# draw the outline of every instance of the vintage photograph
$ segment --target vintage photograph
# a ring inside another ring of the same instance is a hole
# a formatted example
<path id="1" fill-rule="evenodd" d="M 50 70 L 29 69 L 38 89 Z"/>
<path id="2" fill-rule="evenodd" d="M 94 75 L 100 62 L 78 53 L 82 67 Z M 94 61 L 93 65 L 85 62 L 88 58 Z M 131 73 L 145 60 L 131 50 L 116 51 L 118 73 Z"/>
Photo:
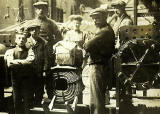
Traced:
<path id="1" fill-rule="evenodd" d="M 160 0 L 0 0 L 0 114 L 160 114 Z"/>

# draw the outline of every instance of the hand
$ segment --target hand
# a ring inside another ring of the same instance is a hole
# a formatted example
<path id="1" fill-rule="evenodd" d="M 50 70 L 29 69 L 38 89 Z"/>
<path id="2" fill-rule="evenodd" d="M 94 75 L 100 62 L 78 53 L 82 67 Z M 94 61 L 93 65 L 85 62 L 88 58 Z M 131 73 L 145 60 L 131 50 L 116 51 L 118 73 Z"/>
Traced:
<path id="1" fill-rule="evenodd" d="M 14 67 L 20 64 L 19 63 L 19 62 L 15 60 L 13 61 L 12 61 L 8 63 L 8 67 Z"/>
<path id="2" fill-rule="evenodd" d="M 46 72 L 43 72 L 43 77 L 46 77 Z"/>

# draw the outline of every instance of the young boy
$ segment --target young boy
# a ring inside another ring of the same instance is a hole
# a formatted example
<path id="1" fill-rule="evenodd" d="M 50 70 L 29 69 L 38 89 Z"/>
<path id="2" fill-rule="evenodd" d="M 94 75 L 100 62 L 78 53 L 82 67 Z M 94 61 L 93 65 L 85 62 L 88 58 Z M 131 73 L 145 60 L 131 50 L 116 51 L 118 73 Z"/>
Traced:
<path id="1" fill-rule="evenodd" d="M 32 86 L 32 75 L 31 73 L 32 67 L 31 65 L 35 58 L 35 56 L 32 50 L 33 49 L 27 49 L 25 45 L 25 44 L 27 40 L 27 33 L 23 31 L 25 30 L 23 29 L 22 29 L 18 31 L 17 30 L 15 42 L 17 44 L 15 48 L 7 50 L 5 54 L 5 58 L 7 63 L 7 65 L 11 70 L 11 79 L 13 90 L 13 96 L 14 102 L 15 114 L 29 114 L 29 109 L 31 108 L 32 102 L 33 91 Z"/>

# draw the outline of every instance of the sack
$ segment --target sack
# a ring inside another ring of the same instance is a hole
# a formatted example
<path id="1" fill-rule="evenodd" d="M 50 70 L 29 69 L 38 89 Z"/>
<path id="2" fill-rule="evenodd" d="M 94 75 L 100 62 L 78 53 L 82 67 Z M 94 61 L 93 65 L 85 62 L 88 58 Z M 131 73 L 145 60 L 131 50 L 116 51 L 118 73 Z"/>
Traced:
<path id="1" fill-rule="evenodd" d="M 77 47 L 76 43 L 68 41 L 61 41 L 57 43 L 54 47 L 55 52 L 56 56 L 56 60 L 55 62 L 60 65 L 67 65 L 76 66 L 80 66 L 82 63 L 83 59 L 82 50 L 77 48 Z"/>
<path id="2" fill-rule="evenodd" d="M 75 48 L 75 66 L 80 67 L 82 66 L 83 60 L 83 54 L 82 49 L 78 48 Z"/>

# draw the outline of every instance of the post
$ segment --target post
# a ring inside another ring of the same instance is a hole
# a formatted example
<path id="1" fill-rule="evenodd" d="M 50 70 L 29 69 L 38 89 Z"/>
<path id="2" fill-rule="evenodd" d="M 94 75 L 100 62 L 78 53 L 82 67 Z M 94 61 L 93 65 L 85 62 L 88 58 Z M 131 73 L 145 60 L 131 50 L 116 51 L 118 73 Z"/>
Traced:
<path id="1" fill-rule="evenodd" d="M 21 22 L 24 21 L 25 15 L 24 16 L 24 11 L 23 0 L 19 0 L 18 3 L 19 1 L 18 5 L 18 9 L 19 9 L 17 17 L 17 22 Z"/>
<path id="2" fill-rule="evenodd" d="M 137 25 L 137 10 L 138 0 L 134 0 L 134 7 L 133 5 L 134 9 L 134 25 Z"/>
<path id="3" fill-rule="evenodd" d="M 54 20 L 58 19 L 56 17 L 56 0 L 49 0 L 49 13 L 50 13 L 49 17 Z"/>

